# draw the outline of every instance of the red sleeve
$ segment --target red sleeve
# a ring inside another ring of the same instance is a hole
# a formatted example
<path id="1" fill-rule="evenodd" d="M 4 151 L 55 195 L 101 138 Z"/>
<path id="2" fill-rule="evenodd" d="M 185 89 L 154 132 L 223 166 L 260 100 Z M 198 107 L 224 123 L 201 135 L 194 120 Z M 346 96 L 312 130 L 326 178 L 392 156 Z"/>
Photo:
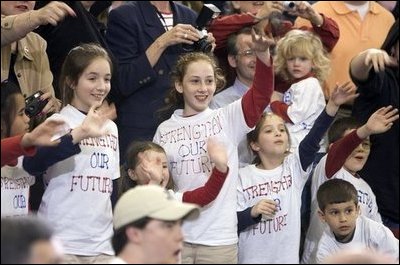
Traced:
<path id="1" fill-rule="evenodd" d="M 30 147 L 26 149 L 22 148 L 21 143 L 21 142 L 23 135 L 17 135 L 19 136 L 8 137 L 10 138 L 5 138 L 1 140 L 1 167 L 2 167 L 7 164 L 13 163 L 14 164 L 16 159 L 20 156 L 25 155 L 31 156 L 35 154 L 36 150 L 36 148 L 34 147 Z"/>
<path id="2" fill-rule="evenodd" d="M 199 204 L 202 207 L 206 205 L 215 200 L 219 193 L 222 187 L 229 172 L 229 167 L 227 172 L 223 173 L 214 168 L 210 177 L 204 186 L 198 188 L 192 191 L 188 191 L 184 192 L 182 200 L 183 202 Z"/>
<path id="3" fill-rule="evenodd" d="M 209 32 L 213 33 L 214 38 L 216 39 L 216 50 L 225 49 L 227 40 L 230 34 L 234 33 L 247 26 L 255 25 L 254 19 L 251 15 L 247 14 L 233 14 L 230 15 L 219 17 L 213 20 L 212 23 L 208 29 Z"/>
<path id="4" fill-rule="evenodd" d="M 300 28 L 300 29 L 313 31 L 315 34 L 319 36 L 324 46 L 328 52 L 332 51 L 338 41 L 340 36 L 340 32 L 338 24 L 332 19 L 327 17 L 321 13 L 320 14 L 323 18 L 323 24 L 319 27 L 313 25 L 313 28 L 311 29 L 305 26 L 301 27 Z"/>
<path id="5" fill-rule="evenodd" d="M 242 107 L 246 123 L 250 127 L 254 127 L 260 118 L 263 112 L 270 102 L 271 97 L 274 87 L 274 78 L 273 65 L 269 66 L 266 65 L 257 58 L 256 66 L 256 70 L 252 86 L 245 94 L 242 98 Z M 272 57 L 270 60 L 272 61 Z"/>
<path id="6" fill-rule="evenodd" d="M 293 124 L 293 123 L 287 113 L 288 109 L 289 106 L 283 102 L 279 101 L 275 101 L 270 104 L 270 105 L 272 112 L 281 117 L 284 121 L 289 122 Z"/>
<path id="7" fill-rule="evenodd" d="M 328 152 L 325 171 L 327 179 L 329 179 L 343 166 L 345 162 L 348 157 L 353 151 L 363 140 L 359 138 L 355 130 L 344 137 L 333 143 Z"/>

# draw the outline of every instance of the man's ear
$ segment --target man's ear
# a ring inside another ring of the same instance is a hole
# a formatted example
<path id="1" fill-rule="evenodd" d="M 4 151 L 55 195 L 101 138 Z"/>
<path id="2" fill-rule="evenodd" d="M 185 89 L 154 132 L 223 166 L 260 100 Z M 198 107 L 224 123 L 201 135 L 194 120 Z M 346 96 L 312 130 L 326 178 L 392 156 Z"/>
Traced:
<path id="1" fill-rule="evenodd" d="M 125 233 L 128 240 L 128 241 L 133 242 L 137 244 L 139 244 L 142 240 L 142 231 L 138 228 L 130 226 L 126 228 L 125 229 Z"/>
<path id="2" fill-rule="evenodd" d="M 237 68 L 237 59 L 235 55 L 228 55 L 228 61 L 229 65 L 233 68 Z"/>
<path id="3" fill-rule="evenodd" d="M 175 88 L 179 93 L 183 94 L 183 86 L 181 82 L 177 81 L 175 83 Z"/>
<path id="4" fill-rule="evenodd" d="M 318 211 L 318 215 L 319 219 L 323 222 L 326 222 L 325 215 L 319 208 Z"/>

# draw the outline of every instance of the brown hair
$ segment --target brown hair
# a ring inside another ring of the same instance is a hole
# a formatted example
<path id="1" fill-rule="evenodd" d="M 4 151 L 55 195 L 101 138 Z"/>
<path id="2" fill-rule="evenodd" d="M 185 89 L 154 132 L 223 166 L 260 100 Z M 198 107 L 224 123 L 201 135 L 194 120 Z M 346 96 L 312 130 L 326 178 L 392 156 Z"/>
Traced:
<path id="1" fill-rule="evenodd" d="M 182 94 L 177 91 L 175 87 L 175 83 L 182 83 L 185 75 L 190 64 L 195 62 L 202 61 L 208 62 L 214 70 L 214 74 L 216 85 L 216 91 L 222 89 L 225 85 L 226 81 L 221 68 L 219 68 L 216 59 L 211 55 L 203 53 L 197 52 L 191 52 L 183 55 L 179 58 L 171 74 L 171 87 L 165 100 L 166 105 L 159 110 L 159 117 L 161 121 L 168 119 L 175 109 L 184 108 L 184 99 Z"/>
<path id="2" fill-rule="evenodd" d="M 72 86 L 77 85 L 78 82 L 85 69 L 97 58 L 103 58 L 108 61 L 112 73 L 113 69 L 113 65 L 109 55 L 106 50 L 97 44 L 93 43 L 89 43 L 87 44 L 82 44 L 70 50 L 62 66 L 59 82 L 59 86 L 62 91 L 63 95 L 63 106 L 64 106 L 72 102 L 73 97 L 73 93 Z"/>
<path id="3" fill-rule="evenodd" d="M 355 203 L 356 207 L 358 204 L 358 194 L 356 188 L 349 182 L 342 179 L 330 179 L 322 184 L 319 188 L 317 192 L 317 200 L 320 209 L 323 213 L 328 204 L 334 204 L 343 203 L 351 201 Z"/>
<path id="4" fill-rule="evenodd" d="M 136 181 L 132 180 L 129 175 L 128 172 L 129 169 L 135 169 L 139 161 L 138 158 L 138 154 L 146 151 L 151 150 L 165 154 L 165 150 L 161 146 L 156 143 L 149 141 L 133 141 L 128 147 L 125 157 L 125 163 L 121 167 L 121 177 L 117 180 L 118 194 L 117 199 L 124 193 L 131 188 L 135 187 L 137 185 Z"/>
<path id="5" fill-rule="evenodd" d="M 257 152 L 251 149 L 250 144 L 258 142 L 261 129 L 266 121 L 267 117 L 271 117 L 274 115 L 278 117 L 280 117 L 279 116 L 271 112 L 265 112 L 267 113 L 263 113 L 261 117 L 257 123 L 254 129 L 247 134 L 247 140 L 248 146 L 251 150 L 255 156 L 253 163 L 257 165 L 261 163 L 261 160 Z M 288 136 L 289 146 L 290 148 L 290 137 L 289 132 L 284 122 L 284 125 L 286 132 Z"/>

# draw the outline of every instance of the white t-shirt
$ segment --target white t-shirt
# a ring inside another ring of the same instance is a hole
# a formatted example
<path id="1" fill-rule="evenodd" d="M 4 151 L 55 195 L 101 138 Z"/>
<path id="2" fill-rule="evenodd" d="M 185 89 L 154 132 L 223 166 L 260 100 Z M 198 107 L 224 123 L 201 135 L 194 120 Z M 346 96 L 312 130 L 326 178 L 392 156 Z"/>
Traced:
<path id="1" fill-rule="evenodd" d="M 1 169 L 1 217 L 7 217 L 24 215 L 28 215 L 29 207 L 29 187 L 35 183 L 35 177 L 30 175 L 24 170 L 22 166 L 22 162 L 23 156 L 18 158 L 17 166 L 3 166 Z"/>
<path id="2" fill-rule="evenodd" d="M 291 85 L 289 89 L 283 94 L 283 102 L 289 106 L 287 112 L 287 114 L 293 123 L 286 123 L 289 132 L 291 149 L 292 153 L 298 147 L 300 143 L 309 132 L 318 116 L 324 109 L 326 104 L 323 92 L 318 80 L 312 76 L 308 78 L 300 81 Z M 325 152 L 324 143 L 320 142 L 321 147 L 320 152 Z"/>
<path id="3" fill-rule="evenodd" d="M 347 243 L 341 243 L 336 240 L 334 234 L 329 230 L 325 230 L 318 244 L 317 257 L 317 263 L 322 263 L 325 258 L 343 249 L 347 249 L 353 247 L 363 247 L 370 248 L 391 256 L 398 261 L 399 257 L 399 242 L 390 230 L 382 224 L 374 221 L 364 216 L 359 216 L 356 222 L 356 227 L 353 239 Z"/>
<path id="4" fill-rule="evenodd" d="M 53 226 L 57 238 L 61 240 L 66 254 L 93 256 L 103 254 L 114 255 L 110 240 L 113 234 L 112 217 L 112 210 L 110 196 L 112 192 L 112 180 L 120 177 L 119 162 L 118 131 L 114 122 L 109 121 L 107 125 L 109 134 L 101 137 L 84 139 L 79 144 L 81 152 L 49 167 L 44 176 L 46 188 L 38 214 L 48 220 Z M 82 123 L 86 115 L 69 104 L 62 109 L 60 113 L 53 116 L 63 120 L 73 129 Z"/>
<path id="5" fill-rule="evenodd" d="M 119 257 L 115 257 L 107 264 L 128 264 L 128 263 Z"/>
<path id="6" fill-rule="evenodd" d="M 212 170 L 213 166 L 207 153 L 206 143 L 209 137 L 215 137 L 227 145 L 229 173 L 219 194 L 214 201 L 202 208 L 198 219 L 185 221 L 183 225 L 184 238 L 186 242 L 210 246 L 229 245 L 237 243 L 236 191 L 238 171 L 238 160 L 237 145 L 244 135 L 252 129 L 246 125 L 240 99 L 222 108 L 215 110 L 207 109 L 200 113 L 189 117 L 182 117 L 182 110 L 178 110 L 166 121 L 159 125 L 153 140 L 164 148 L 168 157 L 169 167 L 175 186 L 175 191 L 182 193 L 203 186 L 206 182 Z"/>
<path id="7" fill-rule="evenodd" d="M 318 214 L 318 204 L 316 196 L 318 188 L 326 181 L 328 180 L 325 173 L 327 154 L 320 161 L 316 167 L 312 178 L 311 195 L 311 202 L 310 225 L 305 239 L 302 263 L 315 263 L 317 247 L 318 242 L 324 230 L 328 228 L 326 224 L 320 221 Z M 377 222 L 382 223 L 381 217 L 379 213 L 375 195 L 370 187 L 363 179 L 355 177 L 342 167 L 339 171 L 335 173 L 332 177 L 333 178 L 346 180 L 354 185 L 358 193 L 358 199 L 361 211 L 361 214 Z"/>
<path id="8" fill-rule="evenodd" d="M 237 190 L 238 202 L 238 206 L 237 211 L 242 211 L 253 206 L 259 201 L 264 198 L 273 199 L 277 204 L 277 212 L 272 220 L 263 220 L 257 224 L 250 226 L 241 232 L 239 236 L 239 263 L 249 264 L 250 263 L 262 264 L 277 263 L 299 263 L 300 231 L 300 217 L 301 197 L 302 191 L 311 170 L 311 166 L 305 171 L 302 170 L 298 152 L 296 149 L 295 153 L 288 155 L 281 166 L 271 170 L 263 170 L 258 168 L 253 164 L 239 170 L 239 181 Z"/>

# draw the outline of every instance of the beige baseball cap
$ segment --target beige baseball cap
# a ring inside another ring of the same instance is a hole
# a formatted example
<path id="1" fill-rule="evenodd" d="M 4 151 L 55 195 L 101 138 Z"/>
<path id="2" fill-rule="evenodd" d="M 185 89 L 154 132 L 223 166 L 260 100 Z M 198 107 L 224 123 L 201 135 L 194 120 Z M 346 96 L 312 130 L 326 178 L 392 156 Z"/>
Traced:
<path id="1" fill-rule="evenodd" d="M 199 207 L 195 204 L 183 203 L 175 199 L 168 191 L 161 187 L 156 185 L 140 185 L 133 188 L 124 193 L 117 202 L 114 211 L 113 221 L 114 229 L 116 230 L 128 224 L 145 217 L 166 221 L 174 221 L 187 218 L 194 219 L 198 217 L 199 213 Z"/>

